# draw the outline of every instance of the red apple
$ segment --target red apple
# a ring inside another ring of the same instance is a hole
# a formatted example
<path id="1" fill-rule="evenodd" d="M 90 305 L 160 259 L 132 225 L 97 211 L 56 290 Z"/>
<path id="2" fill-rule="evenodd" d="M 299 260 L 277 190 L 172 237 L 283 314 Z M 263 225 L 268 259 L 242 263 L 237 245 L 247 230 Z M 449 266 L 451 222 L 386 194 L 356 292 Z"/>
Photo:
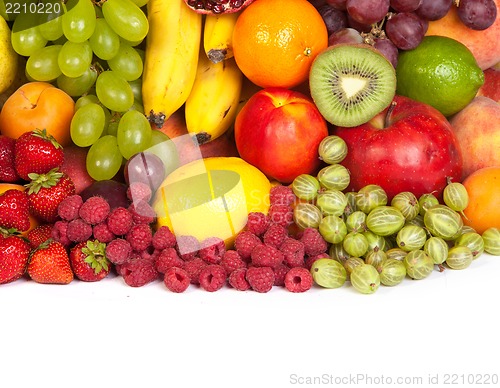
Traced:
<path id="1" fill-rule="evenodd" d="M 296 176 L 305 173 L 314 174 L 320 166 L 320 161 L 318 157 L 318 146 L 322 139 L 328 135 L 327 123 L 309 97 L 299 92 L 283 88 L 272 88 L 261 89 L 251 97 L 238 114 L 235 121 L 235 139 L 238 152 L 243 159 L 258 168 L 270 178 L 283 183 L 291 183 Z"/>
<path id="2" fill-rule="evenodd" d="M 460 181 L 462 176 L 462 157 L 458 142 L 449 123 L 441 113 L 429 105 L 396 95 L 391 105 L 367 123 L 353 128 L 336 128 L 334 133 L 346 141 L 348 148 L 347 158 L 341 163 L 351 172 L 350 185 L 347 190 L 356 191 L 368 184 L 378 184 L 386 190 L 389 199 L 403 191 L 410 191 L 418 197 L 423 194 L 433 192 L 436 196 L 440 197 L 445 186 L 447 177 L 451 177 L 453 181 Z"/>

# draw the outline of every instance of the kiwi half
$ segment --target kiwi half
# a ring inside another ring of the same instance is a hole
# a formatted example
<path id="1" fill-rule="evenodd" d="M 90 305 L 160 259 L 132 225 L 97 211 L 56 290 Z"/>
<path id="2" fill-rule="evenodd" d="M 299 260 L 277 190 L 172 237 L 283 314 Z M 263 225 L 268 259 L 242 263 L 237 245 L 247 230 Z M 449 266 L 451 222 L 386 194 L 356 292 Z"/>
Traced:
<path id="1" fill-rule="evenodd" d="M 394 67 L 380 52 L 366 44 L 339 44 L 330 47 L 317 55 L 310 69 L 309 83 L 311 96 L 320 112 L 327 121 L 336 126 L 351 127 L 360 125 L 368 121 L 388 106 L 394 98 L 396 89 L 396 75 Z"/>

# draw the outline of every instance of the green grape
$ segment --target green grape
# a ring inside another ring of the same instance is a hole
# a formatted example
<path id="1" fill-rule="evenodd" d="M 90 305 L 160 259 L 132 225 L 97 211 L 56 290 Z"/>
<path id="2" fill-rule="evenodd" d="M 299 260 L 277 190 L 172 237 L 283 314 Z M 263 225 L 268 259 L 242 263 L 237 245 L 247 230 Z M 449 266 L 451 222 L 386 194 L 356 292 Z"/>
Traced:
<path id="1" fill-rule="evenodd" d="M 500 229 L 495 227 L 491 227 L 482 232 L 482 236 L 484 243 L 484 250 L 489 254 L 497 256 L 500 256 Z"/>
<path id="2" fill-rule="evenodd" d="M 94 10 L 96 15 L 96 19 L 103 19 L 104 17 L 101 7 L 94 1 Z"/>
<path id="3" fill-rule="evenodd" d="M 121 167 L 123 158 L 119 150 L 116 137 L 110 135 L 106 135 L 98 139 L 90 148 L 87 155 L 86 164 L 86 168 L 90 176 L 97 181 L 106 180 L 110 180 L 117 174 Z"/>
<path id="4" fill-rule="evenodd" d="M 174 142 L 165 134 L 159 130 L 151 130 L 152 138 L 151 143 L 147 151 L 152 153 L 158 156 L 162 161 L 164 165 L 165 169 L 165 176 L 169 175 L 169 174 L 180 166 L 180 160 L 178 151 L 176 146 Z"/>
<path id="5" fill-rule="evenodd" d="M 366 264 L 369 264 L 375 267 L 376 269 L 384 263 L 387 259 L 387 254 L 383 250 L 376 248 L 374 249 L 370 249 L 366 254 L 364 259 Z"/>
<path id="6" fill-rule="evenodd" d="M 63 36 L 62 22 L 63 8 L 61 4 L 60 0 L 47 0 L 44 2 L 53 6 L 45 8 L 52 12 L 42 12 L 38 14 L 38 24 L 40 33 L 43 37 L 49 41 L 55 41 Z"/>
<path id="7" fill-rule="evenodd" d="M 37 24 L 37 14 L 31 13 L 21 13 L 15 18 L 10 36 L 13 49 L 20 55 L 29 57 L 39 50 L 46 46 L 48 40 L 41 35 L 39 27 Z"/>
<path id="8" fill-rule="evenodd" d="M 134 101 L 134 102 L 130 108 L 127 110 L 134 110 L 139 112 L 143 114 L 144 114 L 144 107 L 142 103 L 137 101 Z"/>
<path id="9" fill-rule="evenodd" d="M 342 242 L 347 235 L 347 231 L 346 226 L 344 222 L 340 217 L 332 215 L 327 215 L 321 219 L 320 223 L 318 228 L 320 233 L 325 240 L 330 243 L 335 244 Z"/>
<path id="10" fill-rule="evenodd" d="M 69 41 L 76 43 L 80 43 L 88 40 L 94 32 L 96 24 L 96 13 L 93 4 L 91 0 L 68 0 L 64 6 L 66 10 L 62 17 L 62 27 L 64 35 Z"/>
<path id="11" fill-rule="evenodd" d="M 338 164 L 333 164 L 323 168 L 318 172 L 317 177 L 318 181 L 322 187 L 330 190 L 337 190 L 341 191 L 347 188 L 350 182 L 350 174 L 347 168 L 342 165 Z"/>
<path id="12" fill-rule="evenodd" d="M 466 246 L 471 250 L 474 260 L 484 253 L 484 241 L 481 235 L 475 232 L 468 232 L 460 235 L 455 241 L 455 246 Z"/>
<path id="13" fill-rule="evenodd" d="M 119 37 L 103 18 L 101 18 L 96 20 L 96 24 L 95 29 L 93 33 L 89 39 L 89 43 L 95 55 L 99 58 L 103 60 L 109 60 L 115 56 L 118 52 L 120 48 L 120 41 Z"/>
<path id="14" fill-rule="evenodd" d="M 348 150 L 346 142 L 340 137 L 335 135 L 330 135 L 322 139 L 319 145 L 318 150 L 319 158 L 328 164 L 337 164 L 344 160 L 347 155 Z"/>
<path id="15" fill-rule="evenodd" d="M 402 261 L 404 258 L 404 257 L 409 253 L 405 251 L 398 247 L 394 247 L 396 248 L 392 248 L 385 251 L 386 254 L 388 259 L 394 259 Z"/>
<path id="16" fill-rule="evenodd" d="M 80 108 L 90 103 L 94 103 L 99 104 L 99 100 L 96 95 L 90 94 L 86 94 L 77 99 L 77 101 L 75 103 L 75 112 Z"/>
<path id="17" fill-rule="evenodd" d="M 405 192 L 401 192 L 395 195 L 391 201 L 391 205 L 401 211 L 401 212 L 407 221 L 414 219 L 419 213 L 419 206 L 417 197 L 412 193 L 407 191 Z"/>
<path id="18" fill-rule="evenodd" d="M 130 87 L 131 86 L 133 93 L 134 97 L 134 101 L 137 102 L 142 103 L 142 78 L 138 78 L 138 79 L 129 82 Z"/>
<path id="19" fill-rule="evenodd" d="M 405 219 L 401 212 L 397 209 L 391 206 L 380 206 L 375 208 L 367 215 L 366 222 L 367 228 L 376 234 L 383 236 L 388 236 L 397 233 L 404 225 Z"/>
<path id="20" fill-rule="evenodd" d="M 343 213 L 347 216 L 354 212 L 359 210 L 357 206 L 356 205 L 356 198 L 357 192 L 350 191 L 345 193 L 345 196 L 347 200 L 347 205 Z"/>
<path id="21" fill-rule="evenodd" d="M 322 287 L 331 289 L 338 288 L 344 285 L 347 279 L 347 274 L 346 270 L 342 264 L 335 260 L 328 258 L 321 258 L 313 262 L 310 271 L 312 276 L 315 283 Z"/>
<path id="22" fill-rule="evenodd" d="M 81 76 L 77 77 L 68 77 L 62 73 L 57 79 L 57 84 L 58 88 L 62 90 L 72 97 L 76 97 L 81 96 L 88 92 L 93 85 L 94 85 L 98 75 L 97 71 L 95 67 L 91 65 Z"/>
<path id="23" fill-rule="evenodd" d="M 364 265 L 365 263 L 363 259 L 358 257 L 354 257 L 350 256 L 343 264 L 349 278 L 354 268 L 361 265 Z"/>
<path id="24" fill-rule="evenodd" d="M 434 268 L 434 264 L 433 259 L 422 250 L 415 250 L 410 252 L 403 258 L 403 262 L 405 266 L 407 274 L 413 279 L 418 280 L 423 279 L 430 275 Z"/>
<path id="25" fill-rule="evenodd" d="M 110 69 L 114 71 L 123 78 L 128 81 L 133 81 L 138 79 L 142 75 L 143 69 L 143 64 L 142 60 L 140 56 L 134 48 L 130 46 L 125 44 L 120 44 L 117 54 L 107 61 Z"/>
<path id="26" fill-rule="evenodd" d="M 346 224 L 348 232 L 363 232 L 367 230 L 366 221 L 367 215 L 363 212 L 358 210 L 348 215 L 346 219 Z"/>
<path id="27" fill-rule="evenodd" d="M 133 41 L 127 40 L 120 36 L 120 40 L 121 44 L 123 44 L 136 48 L 136 46 L 140 45 L 144 40 L 143 39 L 135 41 Z"/>
<path id="28" fill-rule="evenodd" d="M 112 111 L 121 112 L 125 112 L 131 107 L 134 102 L 134 98 L 132 89 L 126 80 L 125 80 L 111 70 L 101 72 L 96 81 L 96 93 L 102 104 Z"/>
<path id="29" fill-rule="evenodd" d="M 439 265 L 443 263 L 446 259 L 448 255 L 449 246 L 445 240 L 439 237 L 430 237 L 425 243 L 423 248 L 425 253 L 430 256 L 434 263 L 434 264 Z"/>
<path id="30" fill-rule="evenodd" d="M 133 4 L 134 2 L 138 7 L 142 7 L 147 4 L 149 0 L 132 0 Z"/>
<path id="31" fill-rule="evenodd" d="M 381 265 L 379 268 L 380 276 L 380 282 L 385 286 L 396 286 L 404 280 L 406 276 L 406 268 L 403 262 L 397 259 L 391 258 L 387 258 Z"/>
<path id="32" fill-rule="evenodd" d="M 356 205 L 358 209 L 368 214 L 372 210 L 377 207 L 386 205 L 388 201 L 387 195 L 385 191 L 381 186 L 373 184 L 369 184 L 361 188 L 358 192 L 356 196 Z"/>
<path id="33" fill-rule="evenodd" d="M 458 182 L 454 182 L 448 181 L 448 183 L 445 187 L 443 191 L 443 200 L 446 205 L 453 210 L 460 212 L 464 210 L 467 206 L 469 202 L 469 198 L 467 190 L 464 185 Z"/>
<path id="34" fill-rule="evenodd" d="M 33 53 L 28 59 L 26 63 L 26 71 L 30 76 L 32 78 L 38 81 L 43 81 L 48 82 L 57 78 L 61 73 L 58 63 L 58 56 L 62 46 L 60 45 L 50 45 L 52 46 L 47 46 Z"/>
<path id="35" fill-rule="evenodd" d="M 58 63 L 62 73 L 68 77 L 76 78 L 82 76 L 88 69 L 91 65 L 92 61 L 92 50 L 89 45 L 88 41 L 77 43 L 68 40 L 62 47 L 59 52 Z"/>
<path id="36" fill-rule="evenodd" d="M 404 250 L 409 252 L 410 251 L 419 249 L 423 248 L 424 245 L 427 239 L 427 234 L 424 228 L 418 226 L 412 225 L 404 225 L 398 232 L 396 238 L 396 242 L 399 247 Z"/>
<path id="37" fill-rule="evenodd" d="M 338 243 L 336 244 L 332 244 L 329 249 L 329 256 L 333 259 L 344 265 L 344 264 L 350 257 L 350 256 L 345 250 L 342 243 Z"/>
<path id="38" fill-rule="evenodd" d="M 309 174 L 301 174 L 295 178 L 292 183 L 292 190 L 296 196 L 300 199 L 304 200 L 309 201 L 315 200 L 321 188 L 319 182 L 317 178 Z"/>
<path id="39" fill-rule="evenodd" d="M 347 199 L 343 192 L 336 190 L 327 190 L 319 193 L 316 200 L 316 206 L 326 215 L 330 215 L 341 216 L 344 212 L 345 208 L 347 205 Z"/>
<path id="40" fill-rule="evenodd" d="M 146 117 L 139 112 L 132 110 L 125 113 L 121 118 L 118 125 L 117 138 L 119 148 L 124 158 L 128 160 L 132 156 L 147 149 L 151 145 L 152 132 L 150 124 Z"/>
<path id="41" fill-rule="evenodd" d="M 135 4 L 130 0 L 108 0 L 102 5 L 102 9 L 104 17 L 112 29 L 120 36 L 125 39 L 133 42 L 143 40 L 146 36 L 149 30 L 149 26 L 147 18 L 143 11 Z"/>
<path id="42" fill-rule="evenodd" d="M 363 236 L 364 235 L 368 242 L 368 251 L 377 249 L 378 250 L 386 250 L 387 243 L 385 238 L 376 234 L 369 230 L 367 230 L 362 232 Z"/>
<path id="43" fill-rule="evenodd" d="M 427 209 L 438 204 L 439 204 L 439 200 L 431 193 L 427 193 L 420 196 L 418 200 L 419 206 L 419 214 L 423 216 L 424 216 Z"/>
<path id="44" fill-rule="evenodd" d="M 371 294 L 375 292 L 379 288 L 380 284 L 380 276 L 377 270 L 372 265 L 366 264 L 362 264 L 354 267 L 350 275 L 350 280 L 353 287 L 359 292 L 365 294 Z"/>
<path id="45" fill-rule="evenodd" d="M 318 228 L 322 219 L 322 214 L 320 209 L 316 206 L 312 204 L 308 203 L 298 203 L 295 207 L 293 211 L 293 219 L 296 225 L 303 229 L 311 227 L 312 228 Z"/>
<path id="46" fill-rule="evenodd" d="M 343 241 L 343 246 L 346 251 L 352 256 L 359 257 L 363 256 L 368 250 L 369 244 L 367 239 L 362 233 L 356 232 L 349 232 L 345 237 Z"/>
<path id="47" fill-rule="evenodd" d="M 463 225 L 463 221 L 459 214 L 445 205 L 438 204 L 430 208 L 425 212 L 424 221 L 426 227 L 430 233 L 434 236 L 440 237 L 446 240 L 450 240 L 460 232 Z"/>
<path id="48" fill-rule="evenodd" d="M 98 104 L 94 103 L 89 103 L 77 110 L 72 118 L 70 126 L 70 132 L 73 143 L 80 147 L 88 147 L 95 143 L 101 136 L 105 127 L 105 114 L 102 107 Z"/>
<path id="49" fill-rule="evenodd" d="M 449 249 L 448 256 L 445 262 L 450 268 L 458 270 L 463 269 L 469 267 L 473 260 L 473 254 L 469 247 L 465 246 L 454 246 Z"/>

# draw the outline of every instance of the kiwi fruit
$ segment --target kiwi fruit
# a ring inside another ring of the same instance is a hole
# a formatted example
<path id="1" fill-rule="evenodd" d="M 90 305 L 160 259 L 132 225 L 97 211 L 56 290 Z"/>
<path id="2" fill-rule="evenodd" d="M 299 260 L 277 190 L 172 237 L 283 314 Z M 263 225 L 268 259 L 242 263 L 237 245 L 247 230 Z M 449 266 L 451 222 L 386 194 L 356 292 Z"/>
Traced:
<path id="1" fill-rule="evenodd" d="M 309 83 L 311 96 L 320 112 L 327 121 L 336 126 L 352 127 L 364 124 L 390 105 L 395 95 L 396 89 L 396 72 L 391 63 L 377 50 L 366 44 L 337 44 L 329 47 L 317 55 L 310 69 Z"/>

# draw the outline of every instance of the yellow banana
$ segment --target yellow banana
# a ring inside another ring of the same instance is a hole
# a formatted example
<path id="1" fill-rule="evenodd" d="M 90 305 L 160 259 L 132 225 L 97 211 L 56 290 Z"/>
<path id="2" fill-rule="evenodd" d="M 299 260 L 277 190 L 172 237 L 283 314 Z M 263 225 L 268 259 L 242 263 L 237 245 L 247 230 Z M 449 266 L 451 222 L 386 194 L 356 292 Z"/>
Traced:
<path id="1" fill-rule="evenodd" d="M 196 136 L 200 145 L 220 136 L 233 124 L 239 104 L 243 76 L 241 71 L 237 66 L 233 57 L 218 63 L 211 62 L 205 54 L 204 50 L 200 50 L 197 74 L 192 90 L 185 104 L 185 116 L 187 129 L 190 134 Z"/>
<path id="2" fill-rule="evenodd" d="M 189 95 L 195 80 L 202 33 L 202 15 L 192 11 L 183 0 L 149 0 L 147 4 L 148 21 L 150 29 L 146 39 L 145 61 L 142 82 L 142 95 L 145 112 L 149 117 L 150 121 L 161 127 L 166 119 L 184 104 Z"/>
<path id="3" fill-rule="evenodd" d="M 233 57 L 232 38 L 233 30 L 240 12 L 215 15 L 213 14 L 207 14 L 205 20 L 203 39 L 205 53 L 212 62 L 216 63 L 229 58 Z"/>

